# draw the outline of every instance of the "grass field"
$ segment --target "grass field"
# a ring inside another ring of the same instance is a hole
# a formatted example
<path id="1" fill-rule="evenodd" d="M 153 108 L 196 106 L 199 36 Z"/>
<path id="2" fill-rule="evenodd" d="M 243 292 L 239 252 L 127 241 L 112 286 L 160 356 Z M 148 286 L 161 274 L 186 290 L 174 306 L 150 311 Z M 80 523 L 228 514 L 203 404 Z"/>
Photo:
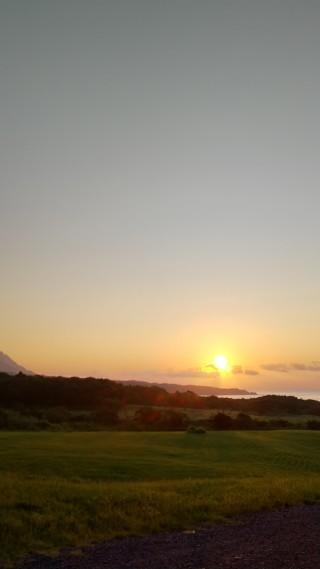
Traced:
<path id="1" fill-rule="evenodd" d="M 0 560 L 6 563 L 34 551 L 52 551 L 60 547 L 70 545 L 78 546 L 109 537 L 192 527 L 221 520 L 238 513 L 296 503 L 317 501 L 320 497 L 320 433 L 307 431 L 283 431 L 243 432 L 211 432 L 204 435 L 190 435 L 183 433 L 140 433 L 132 432 L 64 433 L 44 432 L 30 433 L 0 432 Z"/>

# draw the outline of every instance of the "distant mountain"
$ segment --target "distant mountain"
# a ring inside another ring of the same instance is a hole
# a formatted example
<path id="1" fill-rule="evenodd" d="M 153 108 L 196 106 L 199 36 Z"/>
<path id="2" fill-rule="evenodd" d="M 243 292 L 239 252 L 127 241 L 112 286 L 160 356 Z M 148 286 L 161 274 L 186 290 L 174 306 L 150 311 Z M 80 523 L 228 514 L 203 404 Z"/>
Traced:
<path id="1" fill-rule="evenodd" d="M 221 388 L 212 386 L 192 385 L 185 385 L 166 383 L 160 383 L 144 381 L 134 380 L 118 380 L 115 382 L 127 385 L 148 386 L 152 386 L 159 387 L 165 390 L 170 393 L 174 393 L 178 391 L 182 392 L 191 391 L 196 394 L 202 396 L 209 396 L 213 395 L 218 396 L 228 396 L 232 395 L 236 396 L 247 395 L 258 395 L 254 392 L 250 392 L 246 390 L 242 389 L 234 388 Z"/>
<path id="2" fill-rule="evenodd" d="M 4 353 L 0 351 L 0 372 L 6 373 L 11 375 L 15 375 L 19 373 L 22 373 L 26 375 L 34 375 L 34 373 L 33 372 L 28 370 L 22 366 L 18 364 L 7 355 Z"/>

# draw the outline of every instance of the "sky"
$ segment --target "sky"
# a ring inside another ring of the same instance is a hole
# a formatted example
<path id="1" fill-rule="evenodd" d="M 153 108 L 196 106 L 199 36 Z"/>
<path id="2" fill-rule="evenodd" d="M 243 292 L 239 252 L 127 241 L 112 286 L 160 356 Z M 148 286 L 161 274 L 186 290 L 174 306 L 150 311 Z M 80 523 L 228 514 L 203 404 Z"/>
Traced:
<path id="1" fill-rule="evenodd" d="M 173 381 L 243 387 L 265 391 L 320 389 L 320 279 L 319 190 L 320 3 L 315 0 L 95 0 L 0 0 L 0 348 L 26 367 L 39 373 Z M 236 373 L 218 374 L 210 366 L 215 355 L 225 354 Z"/>

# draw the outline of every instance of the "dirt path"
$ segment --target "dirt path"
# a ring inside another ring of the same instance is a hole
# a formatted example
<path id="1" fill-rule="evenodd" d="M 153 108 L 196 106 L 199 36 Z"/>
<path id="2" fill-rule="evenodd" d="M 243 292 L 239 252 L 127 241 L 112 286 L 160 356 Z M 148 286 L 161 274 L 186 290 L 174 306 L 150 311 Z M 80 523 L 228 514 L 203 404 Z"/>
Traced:
<path id="1" fill-rule="evenodd" d="M 320 505 L 295 507 L 273 512 L 264 512 L 241 517 L 236 525 L 219 525 L 193 533 L 181 532 L 138 538 L 133 537 L 113 540 L 82 549 L 82 556 L 73 554 L 69 551 L 61 552 L 58 558 L 52 559 L 45 556 L 36 556 L 19 565 L 19 569 L 234 569 L 320 569 Z"/>

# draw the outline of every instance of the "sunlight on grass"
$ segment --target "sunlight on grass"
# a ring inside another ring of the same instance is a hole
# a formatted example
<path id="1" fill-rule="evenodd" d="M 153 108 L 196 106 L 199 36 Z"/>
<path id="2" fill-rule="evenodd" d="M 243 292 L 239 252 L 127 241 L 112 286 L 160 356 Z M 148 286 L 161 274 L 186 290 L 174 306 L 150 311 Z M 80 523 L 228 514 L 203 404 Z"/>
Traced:
<path id="1" fill-rule="evenodd" d="M 35 551 L 51 551 L 63 546 L 77 546 L 116 536 L 194 527 L 198 525 L 215 522 L 241 513 L 303 502 L 312 502 L 320 499 L 319 460 L 317 450 L 320 438 L 318 433 L 277 431 L 270 433 L 209 433 L 201 439 L 182 433 L 1 433 L 0 500 L 0 539 L 2 560 L 8 561 Z"/>

